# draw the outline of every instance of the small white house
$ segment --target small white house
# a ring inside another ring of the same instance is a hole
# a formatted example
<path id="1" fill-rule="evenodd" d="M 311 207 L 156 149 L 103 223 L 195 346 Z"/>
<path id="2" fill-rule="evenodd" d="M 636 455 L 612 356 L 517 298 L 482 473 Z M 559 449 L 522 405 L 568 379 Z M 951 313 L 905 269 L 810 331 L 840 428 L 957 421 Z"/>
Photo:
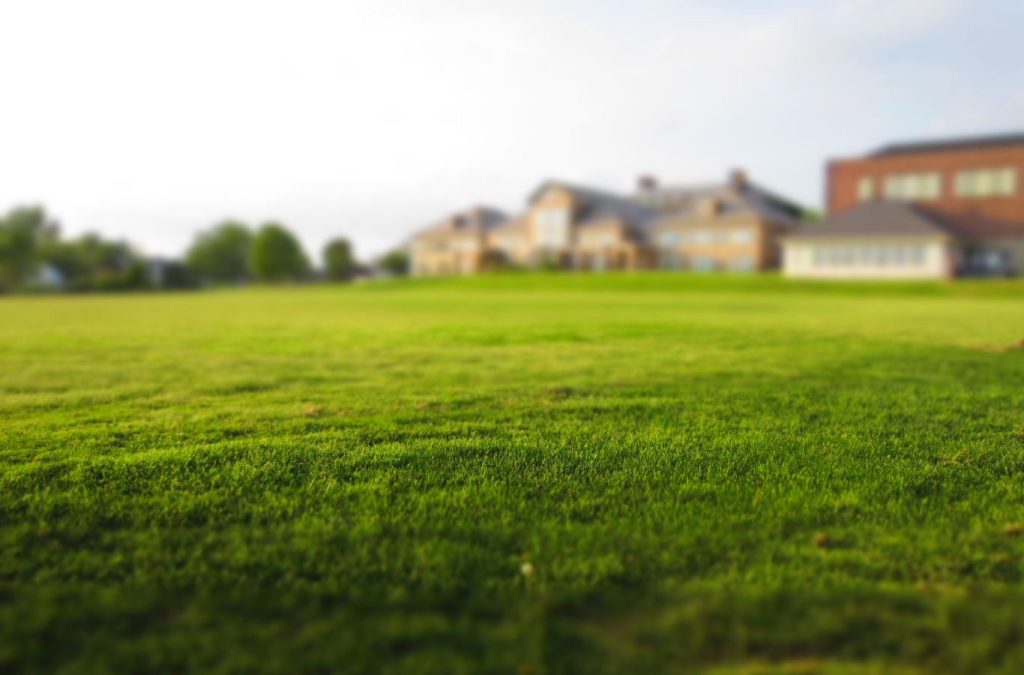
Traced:
<path id="1" fill-rule="evenodd" d="M 806 225 L 782 239 L 784 275 L 795 278 L 838 279 L 946 279 L 961 275 L 1006 275 L 1020 273 L 1024 259 L 1024 228 L 974 215 L 953 215 L 908 202 L 878 201 L 855 207 L 817 223 Z"/>

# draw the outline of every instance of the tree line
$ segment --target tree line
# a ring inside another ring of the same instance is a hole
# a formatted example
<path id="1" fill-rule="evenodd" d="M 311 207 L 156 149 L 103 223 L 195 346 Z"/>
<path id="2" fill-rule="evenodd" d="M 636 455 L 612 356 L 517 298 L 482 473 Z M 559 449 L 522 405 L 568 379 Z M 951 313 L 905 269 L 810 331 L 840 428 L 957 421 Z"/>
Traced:
<path id="1" fill-rule="evenodd" d="M 204 286 L 317 281 L 347 282 L 358 276 L 376 272 L 389 276 L 401 276 L 408 272 L 408 257 L 404 251 L 396 250 L 382 257 L 371 267 L 358 263 L 349 240 L 340 237 L 329 241 L 322 251 L 322 266 L 316 270 L 296 237 L 280 222 L 267 222 L 255 228 L 236 220 L 226 220 L 198 234 L 182 260 L 147 258 L 127 242 L 105 239 L 97 234 L 86 234 L 72 239 L 62 238 L 59 224 L 41 207 L 19 207 L 0 217 L 0 292 L 39 290 L 98 291 L 195 288 Z"/>

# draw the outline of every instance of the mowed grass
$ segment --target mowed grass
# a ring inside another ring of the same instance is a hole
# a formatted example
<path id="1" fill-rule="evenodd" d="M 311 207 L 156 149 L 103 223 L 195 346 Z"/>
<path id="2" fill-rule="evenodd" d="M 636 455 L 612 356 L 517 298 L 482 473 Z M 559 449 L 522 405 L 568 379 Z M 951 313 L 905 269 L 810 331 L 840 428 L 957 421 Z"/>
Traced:
<path id="1" fill-rule="evenodd" d="M 529 275 L 343 287 L 252 289 L 180 295 L 0 298 L 0 669 L 45 672 L 708 672 L 725 673 L 1024 672 L 1024 283 L 865 285 L 798 284 L 774 278 L 647 274 L 590 276 Z"/>

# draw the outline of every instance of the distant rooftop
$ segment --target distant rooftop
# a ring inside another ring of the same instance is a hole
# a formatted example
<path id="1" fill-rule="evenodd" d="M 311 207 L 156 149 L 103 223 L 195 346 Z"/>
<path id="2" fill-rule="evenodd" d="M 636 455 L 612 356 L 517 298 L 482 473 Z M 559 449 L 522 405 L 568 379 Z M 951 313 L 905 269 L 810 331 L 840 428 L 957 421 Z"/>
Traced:
<path id="1" fill-rule="evenodd" d="M 793 239 L 812 239 L 878 237 L 908 237 L 946 235 L 968 240 L 982 240 L 992 238 L 1024 238 L 1024 225 L 992 219 L 980 214 L 948 212 L 934 207 L 908 202 L 883 200 L 864 203 L 827 218 L 819 223 L 807 223 L 789 237 Z"/>
<path id="2" fill-rule="evenodd" d="M 652 224 L 657 214 L 655 209 L 629 198 L 601 190 L 573 184 L 558 180 L 549 179 L 542 182 L 528 197 L 528 203 L 534 203 L 549 187 L 559 187 L 573 194 L 581 203 L 578 225 L 584 226 L 590 223 L 599 222 L 609 217 L 619 217 L 630 227 L 637 231 L 645 230 Z"/>
<path id="3" fill-rule="evenodd" d="M 508 220 L 508 216 L 503 212 L 495 208 L 481 205 L 477 205 L 458 212 L 453 213 L 414 235 L 414 237 L 441 235 L 457 230 L 462 231 L 487 231 L 497 227 Z"/>
<path id="4" fill-rule="evenodd" d="M 1010 133 L 997 135 L 968 137 L 939 140 L 888 144 L 867 155 L 871 157 L 882 157 L 906 154 L 912 154 L 958 150 L 980 149 L 1003 146 L 1024 145 L 1024 133 Z"/>
<path id="5" fill-rule="evenodd" d="M 640 177 L 637 191 L 631 198 L 664 214 L 680 215 L 687 212 L 696 213 L 699 202 L 707 198 L 716 198 L 727 211 L 752 210 L 771 220 L 779 222 L 797 222 L 804 218 L 804 208 L 752 182 L 744 171 L 738 169 L 733 171 L 725 182 L 700 185 L 681 185 L 659 186 L 655 178 L 646 175 Z"/>

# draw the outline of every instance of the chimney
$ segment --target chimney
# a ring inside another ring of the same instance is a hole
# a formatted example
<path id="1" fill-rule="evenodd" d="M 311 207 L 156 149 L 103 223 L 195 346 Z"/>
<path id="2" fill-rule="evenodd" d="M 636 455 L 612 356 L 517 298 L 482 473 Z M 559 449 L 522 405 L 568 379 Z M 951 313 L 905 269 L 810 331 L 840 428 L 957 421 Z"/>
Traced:
<path id="1" fill-rule="evenodd" d="M 736 168 L 731 171 L 729 177 L 729 182 L 732 187 L 737 190 L 742 191 L 748 187 L 749 183 L 748 177 L 746 171 L 740 168 Z"/>
<path id="2" fill-rule="evenodd" d="M 657 178 L 648 174 L 638 176 L 637 183 L 637 190 L 641 193 L 648 193 L 657 190 L 658 186 Z"/>

